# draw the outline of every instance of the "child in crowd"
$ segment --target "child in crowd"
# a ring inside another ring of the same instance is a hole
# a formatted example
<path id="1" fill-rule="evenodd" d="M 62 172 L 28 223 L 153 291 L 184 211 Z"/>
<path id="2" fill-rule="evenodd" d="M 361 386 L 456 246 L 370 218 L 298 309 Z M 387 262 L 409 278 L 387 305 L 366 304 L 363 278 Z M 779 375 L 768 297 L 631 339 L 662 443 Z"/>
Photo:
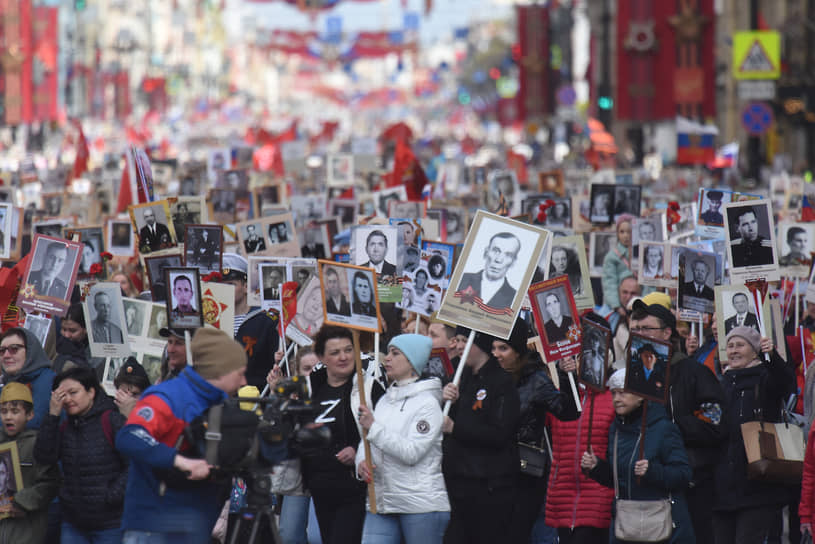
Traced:
<path id="1" fill-rule="evenodd" d="M 151 384 L 148 376 L 144 368 L 139 364 L 135 358 L 131 356 L 120 369 L 114 380 L 114 386 L 116 390 L 114 401 L 120 412 L 126 417 L 128 417 L 133 408 L 143 393 Z"/>
<path id="2" fill-rule="evenodd" d="M 57 493 L 59 485 L 59 472 L 56 465 L 42 465 L 33 460 L 33 451 L 37 430 L 27 430 L 26 425 L 34 417 L 33 400 L 29 388 L 19 382 L 11 382 L 3 387 L 0 397 L 0 418 L 3 424 L 0 433 L 0 488 L 2 492 L 0 500 L 0 542 L 13 542 L 39 544 L 45 542 L 49 505 Z M 18 454 L 22 483 L 17 479 L 12 462 L 15 443 Z"/>

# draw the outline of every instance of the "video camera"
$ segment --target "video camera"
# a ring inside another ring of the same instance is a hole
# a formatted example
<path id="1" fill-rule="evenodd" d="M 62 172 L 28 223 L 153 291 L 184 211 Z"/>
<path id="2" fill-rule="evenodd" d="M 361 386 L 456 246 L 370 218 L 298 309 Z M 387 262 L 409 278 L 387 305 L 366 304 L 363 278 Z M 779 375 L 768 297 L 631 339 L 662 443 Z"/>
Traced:
<path id="1" fill-rule="evenodd" d="M 301 454 L 329 446 L 331 441 L 330 431 L 327 427 L 313 424 L 317 409 L 312 405 L 305 378 L 296 376 L 279 382 L 269 397 L 240 397 L 228 399 L 225 403 L 213 406 L 206 412 L 191 422 L 184 432 L 184 436 L 193 449 L 184 455 L 205 459 L 215 468 L 211 473 L 214 480 L 226 481 L 238 474 L 248 480 L 257 480 L 256 476 L 270 475 L 273 466 L 294 454 Z"/>

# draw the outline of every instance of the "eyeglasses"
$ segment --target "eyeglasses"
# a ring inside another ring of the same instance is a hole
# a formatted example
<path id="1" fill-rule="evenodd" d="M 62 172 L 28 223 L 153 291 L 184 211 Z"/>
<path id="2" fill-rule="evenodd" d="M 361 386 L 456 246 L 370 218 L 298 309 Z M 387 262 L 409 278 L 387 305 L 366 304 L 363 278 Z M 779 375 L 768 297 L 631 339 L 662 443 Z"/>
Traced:
<path id="1" fill-rule="evenodd" d="M 646 327 L 642 326 L 644 327 L 635 327 L 631 328 L 631 332 L 638 333 L 649 331 L 655 331 L 662 330 L 667 327 Z"/>
<path id="2" fill-rule="evenodd" d="M 4 355 L 8 351 L 11 355 L 15 355 L 20 349 L 24 349 L 26 347 L 21 344 L 13 344 L 6 347 L 0 347 L 0 356 Z"/>

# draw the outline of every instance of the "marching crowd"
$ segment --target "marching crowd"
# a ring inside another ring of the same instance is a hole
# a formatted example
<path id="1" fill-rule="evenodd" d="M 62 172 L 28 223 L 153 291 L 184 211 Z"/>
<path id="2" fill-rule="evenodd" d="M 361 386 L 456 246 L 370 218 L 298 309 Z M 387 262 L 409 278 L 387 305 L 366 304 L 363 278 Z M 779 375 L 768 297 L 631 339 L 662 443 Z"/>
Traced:
<path id="1" fill-rule="evenodd" d="M 249 481 L 213 477 L 216 469 L 192 450 L 186 427 L 248 384 L 248 397 L 290 375 L 306 378 L 317 425 L 330 429 L 330 442 L 319 447 L 291 448 L 270 474 L 266 495 L 276 504 L 280 541 L 286 544 L 512 543 L 693 542 L 722 544 L 799 542 L 811 535 L 815 503 L 815 442 L 810 440 L 803 463 L 785 459 L 768 428 L 778 423 L 808 428 L 815 390 L 798 353 L 760 333 L 755 323 L 739 319 L 727 324 L 723 339 L 715 319 L 694 329 L 679 319 L 676 290 L 641 285 L 632 257 L 632 215 L 620 214 L 615 223 L 616 239 L 602 259 L 602 279 L 595 287 L 603 302 L 569 319 L 561 337 L 579 320 L 610 331 L 610 343 L 587 331 L 580 354 L 547 362 L 538 351 L 533 314 L 523 309 L 506 340 L 404 310 L 390 302 L 364 312 L 337 293 L 336 311 L 383 318 L 383 351 L 374 358 L 374 336 L 327 323 L 308 333 L 314 342 L 289 358 L 279 335 L 279 315 L 248 305 L 248 260 L 235 253 L 223 253 L 221 273 L 212 280 L 235 287 L 233 334 L 207 326 L 191 332 L 151 322 L 166 341 L 160 378 L 153 383 L 135 358 L 128 359 L 115 376 L 113 397 L 102 385 L 106 359 L 91 356 L 90 338 L 123 333 L 86 320 L 80 289 L 74 287 L 66 314 L 55 321 L 44 343 L 26 327 L 8 327 L 0 336 L 3 387 L 0 398 L 0 542 L 125 543 L 248 542 L 254 505 L 247 503 Z M 647 349 L 638 350 L 643 365 L 633 368 L 629 351 L 633 334 L 671 348 L 663 369 L 646 364 Z M 585 285 L 570 265 L 580 259 L 561 246 L 550 254 L 549 276 L 566 275 L 575 292 Z M 769 470 L 747 460 L 751 444 L 744 429 L 751 421 L 760 426 L 758 442 Z M 116 269 L 108 277 L 121 285 L 122 296 L 139 297 L 131 271 Z M 660 403 L 630 392 L 633 379 L 665 389 Z M 460 379 L 431 366 L 433 349 L 443 350 Z M 787 328 L 815 330 L 815 303 L 806 302 L 802 319 Z M 688 268 L 699 277 L 699 296 L 711 270 L 700 260 Z M 277 529 L 263 526 L 256 541 L 275 542 Z M 516 238 L 505 251 L 511 265 L 522 246 Z M 547 327 L 560 317 L 560 300 L 554 297 Z M 98 315 L 106 316 L 108 300 L 94 296 Z M 574 381 L 577 374 L 600 381 L 598 388 Z M 250 231 L 245 242 L 257 248 L 264 239 Z M 331 298 L 337 274 L 327 274 L 326 294 Z M 364 275 L 367 303 L 373 305 L 371 280 Z M 44 293 L 60 279 L 56 277 L 38 288 Z M 371 257 L 371 268 L 391 264 Z M 735 295 L 732 302 L 737 313 L 744 302 Z M 367 366 L 358 374 L 358 358 Z"/>

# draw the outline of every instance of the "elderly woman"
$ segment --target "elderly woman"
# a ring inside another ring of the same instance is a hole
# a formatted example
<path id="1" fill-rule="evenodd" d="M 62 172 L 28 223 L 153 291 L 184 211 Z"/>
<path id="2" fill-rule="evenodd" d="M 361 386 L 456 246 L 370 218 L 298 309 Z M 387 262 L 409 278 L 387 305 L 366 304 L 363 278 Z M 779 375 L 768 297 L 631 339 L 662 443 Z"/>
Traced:
<path id="1" fill-rule="evenodd" d="M 741 430 L 741 423 L 760 419 L 770 422 L 781 422 L 781 406 L 796 389 L 794 370 L 777 354 L 770 338 L 761 338 L 759 333 L 751 327 L 742 326 L 733 328 L 726 338 L 727 367 L 722 380 L 725 397 L 724 415 L 729 433 L 715 471 L 715 486 L 716 492 L 713 521 L 716 544 L 741 543 L 764 543 L 774 524 L 780 519 L 782 507 L 788 499 L 788 488 L 782 485 L 748 479 L 747 460 Z M 765 353 L 770 355 L 767 362 L 763 357 Z"/>
<path id="2" fill-rule="evenodd" d="M 384 364 L 390 386 L 373 411 L 363 406 L 359 407 L 359 422 L 368 432 L 373 470 L 367 465 L 362 444 L 357 448 L 356 460 L 357 474 L 365 481 L 374 481 L 377 513 L 366 512 L 362 544 L 377 544 L 403 541 L 407 544 L 441 544 L 449 518 L 450 507 L 441 468 L 442 452 L 442 436 L 441 383 L 438 378 L 419 379 L 431 354 L 432 342 L 428 337 L 414 334 L 402 334 L 390 340 Z"/>
<path id="3" fill-rule="evenodd" d="M 605 256 L 603 261 L 602 274 L 603 303 L 611 309 L 617 309 L 620 305 L 618 290 L 621 280 L 633 274 L 630 259 L 630 253 L 632 234 L 632 216 L 624 213 L 618 217 L 616 224 L 616 231 L 617 241 L 611 249 Z"/>
<path id="4" fill-rule="evenodd" d="M 669 542 L 674 543 L 694 543 L 695 538 L 683 491 L 691 480 L 692 472 L 678 427 L 670 421 L 664 408 L 657 403 L 649 403 L 646 413 L 643 408 L 644 401 L 641 397 L 623 390 L 625 382 L 625 368 L 615 372 L 608 381 L 616 416 L 609 430 L 608 446 L 605 459 L 599 458 L 591 449 L 583 453 L 580 466 L 593 479 L 606 486 L 614 488 L 618 499 L 649 500 L 672 499 L 672 513 L 673 529 Z M 639 459 L 640 441 L 644 441 L 643 459 Z M 643 416 L 646 420 L 645 434 L 640 431 Z M 616 538 L 612 528 L 612 543 L 626 542 Z"/>

